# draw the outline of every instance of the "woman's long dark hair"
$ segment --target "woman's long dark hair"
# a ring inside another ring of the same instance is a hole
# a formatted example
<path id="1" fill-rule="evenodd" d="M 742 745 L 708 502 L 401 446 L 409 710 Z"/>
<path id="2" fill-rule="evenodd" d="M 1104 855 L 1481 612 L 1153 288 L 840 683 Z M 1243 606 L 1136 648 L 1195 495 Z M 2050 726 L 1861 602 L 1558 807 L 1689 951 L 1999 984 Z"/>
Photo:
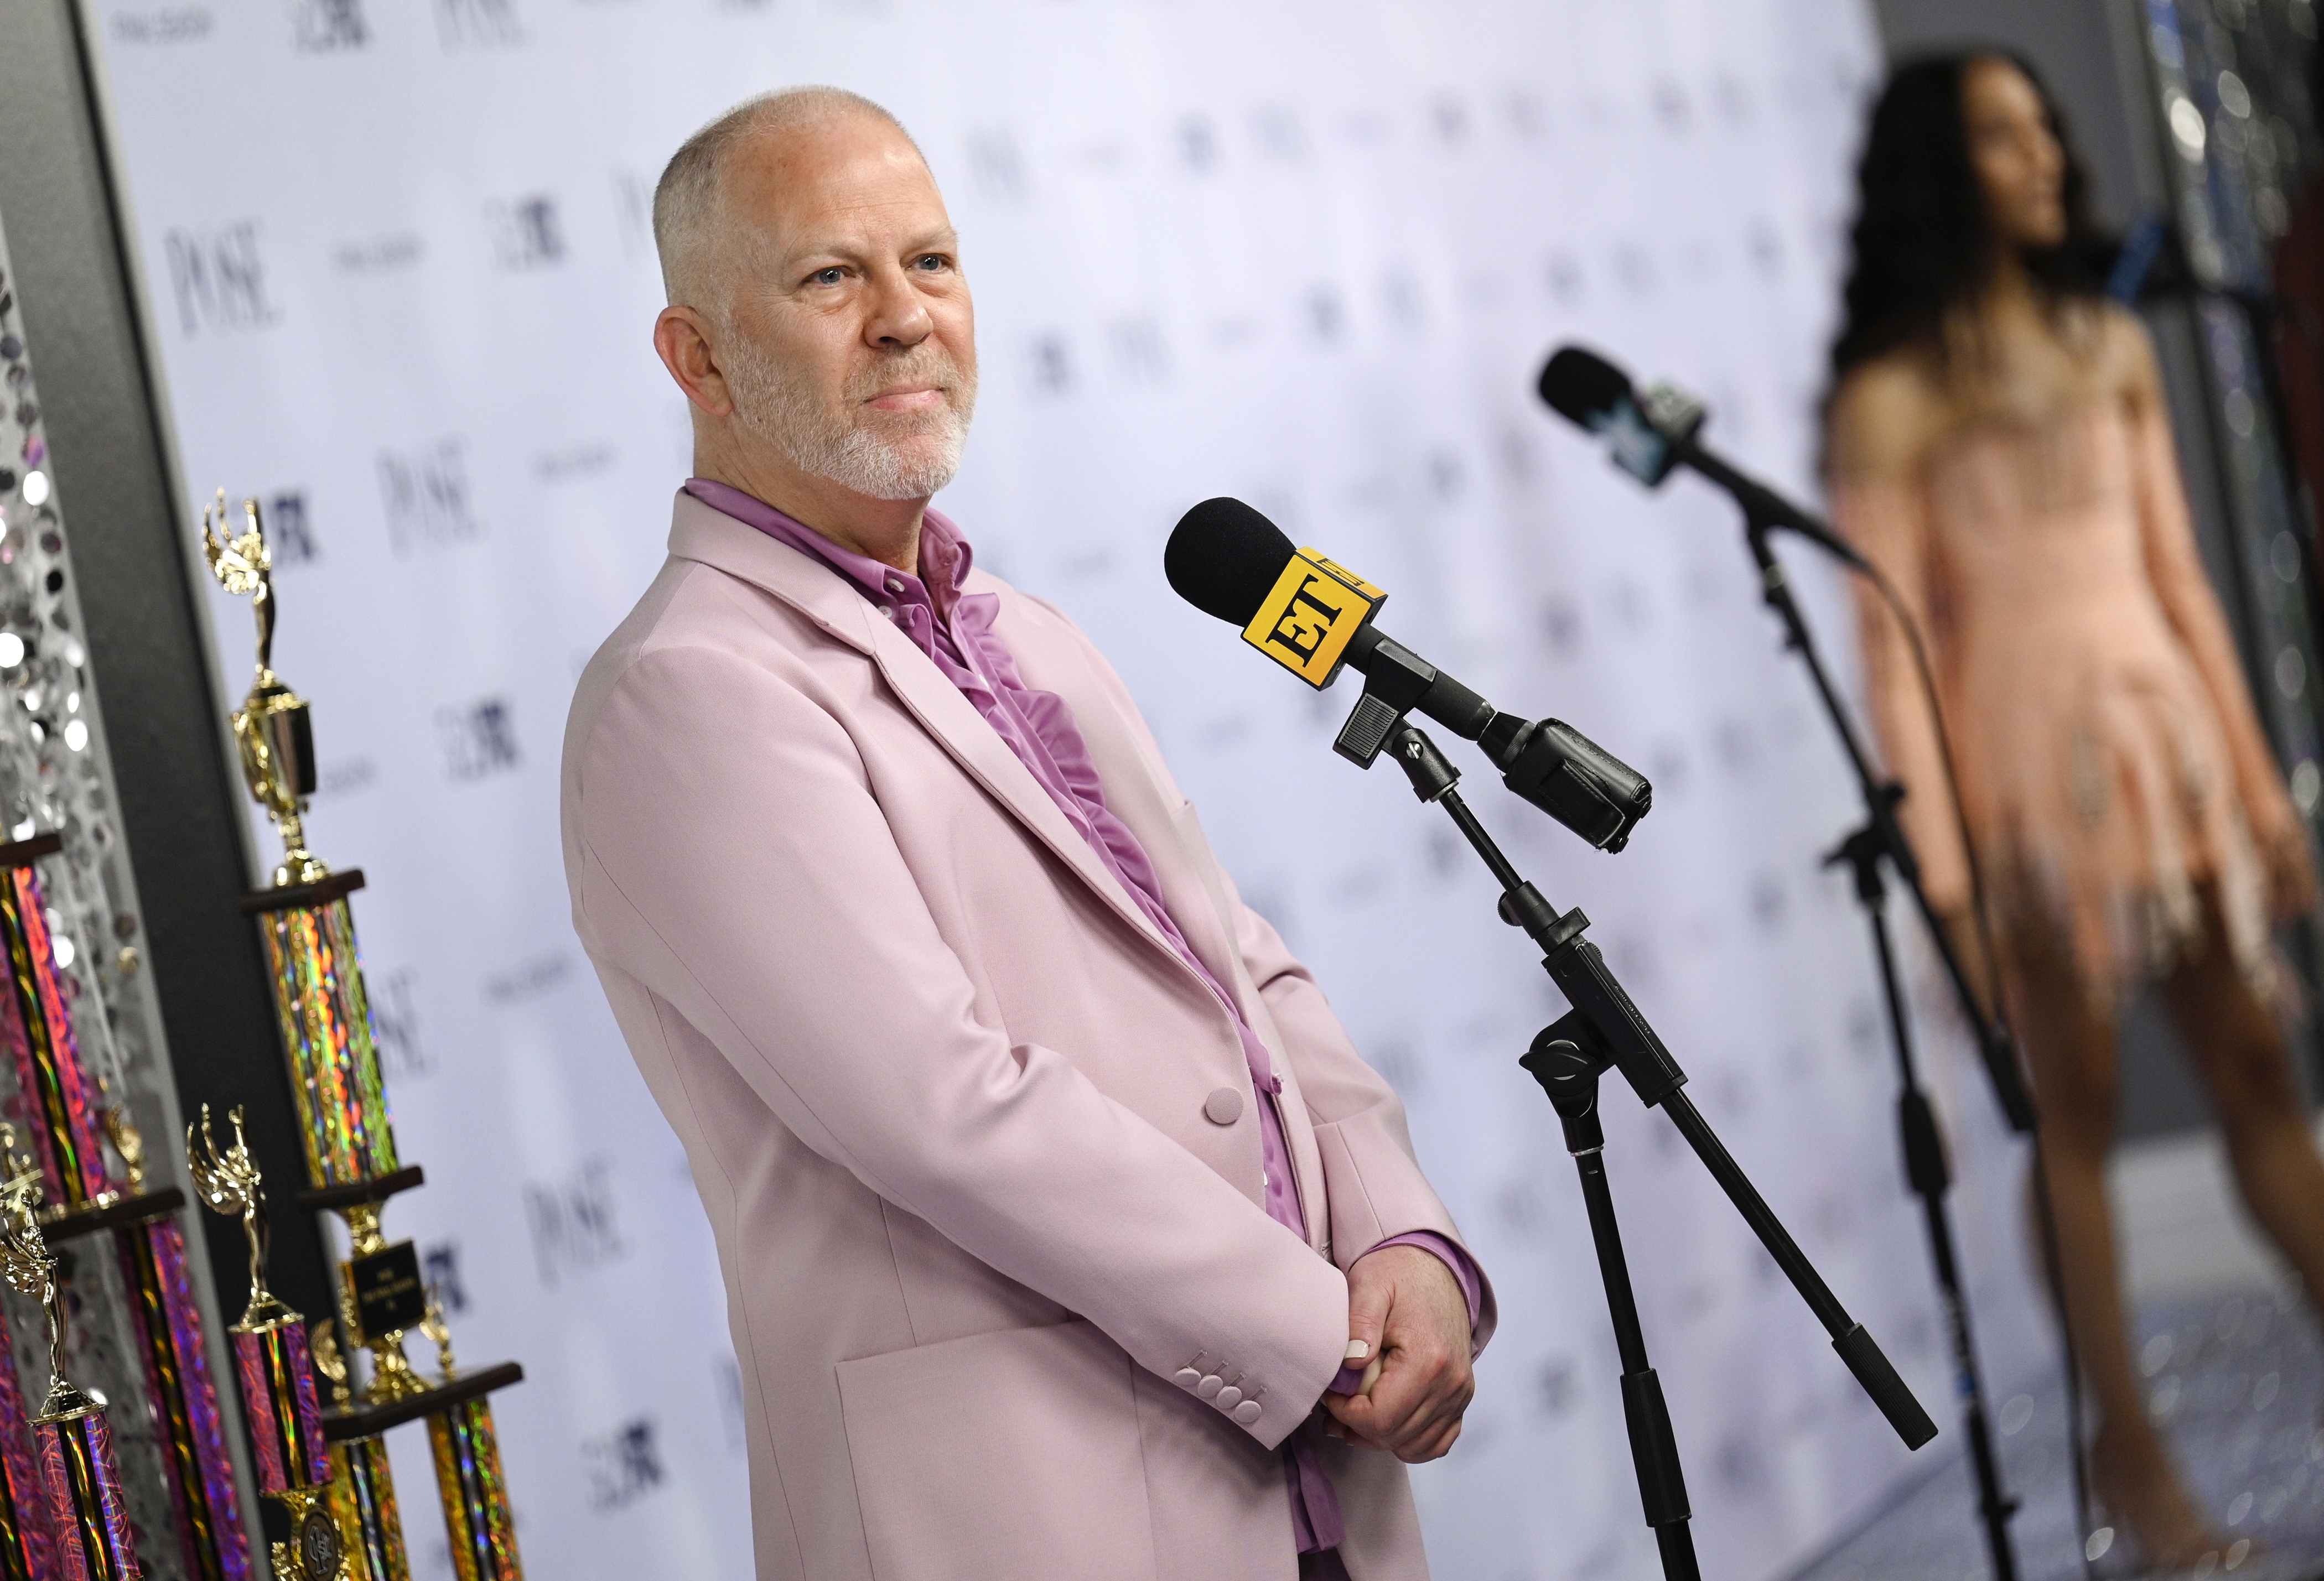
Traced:
<path id="1" fill-rule="evenodd" d="M 1907 345 L 1924 348 L 1944 365 L 1946 317 L 1973 299 L 1988 277 L 1997 242 L 1970 155 L 1961 97 L 1967 69 L 1982 60 L 2004 60 L 2022 70 L 2035 87 L 2066 156 L 2061 194 L 2068 233 L 2059 246 L 2023 252 L 2026 270 L 2053 304 L 2098 295 L 2110 247 L 2089 218 L 2087 178 L 2069 142 L 2053 98 L 2032 66 L 2006 50 L 1980 49 L 1915 60 L 1894 70 L 1875 107 L 1858 170 L 1858 213 L 1851 232 L 1851 262 L 1844 290 L 1844 322 L 1831 352 L 1833 385 L 1862 363 Z"/>

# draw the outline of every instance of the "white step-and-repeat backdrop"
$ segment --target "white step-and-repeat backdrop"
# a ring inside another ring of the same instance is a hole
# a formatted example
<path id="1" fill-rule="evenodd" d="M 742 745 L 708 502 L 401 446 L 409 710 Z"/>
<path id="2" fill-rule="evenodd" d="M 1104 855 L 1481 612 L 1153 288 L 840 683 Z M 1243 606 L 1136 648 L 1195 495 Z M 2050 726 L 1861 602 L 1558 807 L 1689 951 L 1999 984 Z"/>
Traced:
<path id="1" fill-rule="evenodd" d="M 1550 1109 L 1513 1061 L 1560 1005 L 1452 831 L 1388 772 L 1359 775 L 1326 749 L 1351 690 L 1316 698 L 1167 593 L 1159 552 L 1185 504 L 1231 492 L 1391 590 L 1392 630 L 1514 708 L 1566 717 L 1652 775 L 1657 804 L 1629 852 L 1607 858 L 1508 800 L 1463 752 L 1477 804 L 1554 900 L 1586 905 L 1612 961 L 1693 1074 L 1696 1098 L 1841 1294 L 1952 1426 L 1924 1255 L 1892 1148 L 1891 1074 L 1861 926 L 1820 855 L 1850 823 L 1852 797 L 1800 674 L 1778 653 L 1728 511 L 1694 483 L 1642 494 L 1529 394 L 1545 351 L 1576 336 L 1703 390 L 1730 449 L 1803 490 L 1852 152 L 1877 50 L 1860 0 L 88 0 L 189 505 L 220 483 L 269 502 L 282 611 L 277 665 L 316 703 L 322 783 L 309 826 L 318 853 L 371 875 L 356 904 L 402 1146 L 430 1181 L 391 1212 L 447 1289 L 465 1356 L 523 1358 L 530 1379 L 497 1407 L 529 1570 L 539 1577 L 740 1576 L 749 1567 L 737 1388 L 710 1240 L 678 1147 L 640 1084 L 570 931 L 556 836 L 556 756 L 575 675 L 655 570 L 688 446 L 684 406 L 649 348 L 659 290 L 647 214 L 659 164 L 690 129 L 749 93 L 800 80 L 844 83 L 890 104 L 922 140 L 952 201 L 981 308 L 985 396 L 966 471 L 944 501 L 996 571 L 1065 605 L 1126 673 L 1246 891 L 1313 961 L 1360 1043 L 1408 1099 L 1419 1148 L 1498 1282 L 1504 1318 L 1462 1444 L 1419 1481 L 1439 1575 L 1503 1581 L 1654 1574 L 1622 1432 L 1614 1356 L 1574 1179 Z M 1914 1468 L 1673 1132 L 1612 1086 L 1610 1163 L 1708 1554 L 1725 1576 L 1776 1575 Z M 1996 1161 L 1963 1209 L 1998 1374 L 2035 1357 L 1991 1103 L 1947 1044 L 1934 1062 L 1968 1158 Z M 449 1575 L 416 1428 L 397 1453 L 421 1575 Z M 225 691 L 246 684 L 248 610 L 215 604 Z M 1845 602 L 1805 565 L 1819 619 L 1846 651 Z"/>

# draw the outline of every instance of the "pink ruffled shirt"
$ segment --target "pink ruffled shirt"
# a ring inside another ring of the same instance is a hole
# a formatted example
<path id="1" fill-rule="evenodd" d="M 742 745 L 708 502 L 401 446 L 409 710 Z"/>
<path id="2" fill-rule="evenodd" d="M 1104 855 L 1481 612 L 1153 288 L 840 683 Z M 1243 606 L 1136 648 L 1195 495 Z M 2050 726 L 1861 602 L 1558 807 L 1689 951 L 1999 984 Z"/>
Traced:
<path id="1" fill-rule="evenodd" d="M 919 546 L 919 574 L 909 574 L 839 547 L 755 497 L 715 481 L 694 478 L 684 490 L 706 504 L 823 562 L 853 585 L 938 666 L 1010 747 L 1142 911 L 1234 1019 L 1259 1101 L 1266 1211 L 1304 1241 L 1305 1227 L 1278 1105 L 1282 1083 L 1273 1071 L 1271 1056 L 1223 986 L 1191 949 L 1161 899 L 1159 882 L 1137 837 L 1105 805 L 1102 783 L 1067 706 L 1058 695 L 1025 685 L 1009 648 L 991 630 L 999 611 L 999 595 L 962 592 L 973 562 L 973 549 L 950 520 L 934 510 L 925 511 Z M 1286 1443 L 1286 1471 L 1298 1551 L 1336 1549 L 1345 1535 L 1335 1491 L 1315 1461 L 1305 1427 Z M 1482 1275 L 1463 1250 L 1438 1234 L 1423 1231 L 1390 1237 L 1368 1251 L 1397 1245 L 1418 1245 L 1443 1259 L 1462 1288 L 1473 1331 L 1483 1295 Z M 1354 1393 L 1362 1368 L 1345 1367 L 1330 1390 Z"/>

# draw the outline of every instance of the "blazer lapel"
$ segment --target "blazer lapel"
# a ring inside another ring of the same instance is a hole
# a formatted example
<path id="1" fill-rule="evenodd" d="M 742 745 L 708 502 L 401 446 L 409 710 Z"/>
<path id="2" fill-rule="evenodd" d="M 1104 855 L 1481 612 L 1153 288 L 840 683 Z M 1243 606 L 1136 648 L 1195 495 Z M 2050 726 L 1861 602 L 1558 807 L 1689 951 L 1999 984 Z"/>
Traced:
<path id="1" fill-rule="evenodd" d="M 980 786 L 989 792 L 1136 931 L 1182 967 L 1176 952 L 1058 808 L 1055 801 L 968 699 L 918 646 L 877 614 L 873 606 L 829 567 L 680 492 L 676 508 L 669 552 L 742 578 L 797 608 L 820 629 L 869 654 L 902 704 Z"/>

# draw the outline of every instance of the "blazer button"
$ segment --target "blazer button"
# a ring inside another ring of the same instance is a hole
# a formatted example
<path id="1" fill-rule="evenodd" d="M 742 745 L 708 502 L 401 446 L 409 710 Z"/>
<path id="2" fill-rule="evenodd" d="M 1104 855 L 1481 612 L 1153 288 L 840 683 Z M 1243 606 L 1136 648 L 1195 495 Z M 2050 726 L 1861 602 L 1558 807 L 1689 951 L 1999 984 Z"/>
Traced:
<path id="1" fill-rule="evenodd" d="M 1222 1379 L 1214 1374 L 1202 1378 L 1194 1387 L 1194 1392 L 1205 1401 L 1213 1400 L 1220 1392 L 1222 1386 Z"/>
<path id="2" fill-rule="evenodd" d="M 1190 1367 L 1181 1369 L 1173 1375 L 1173 1382 L 1182 1388 L 1191 1390 L 1199 1383 L 1203 1375 L 1195 1369 Z"/>
<path id="3" fill-rule="evenodd" d="M 1231 1411 L 1242 1401 L 1242 1393 L 1239 1388 L 1230 1385 L 1221 1390 L 1212 1402 L 1222 1411 Z"/>
<path id="4" fill-rule="evenodd" d="M 1239 1090 L 1222 1086 L 1210 1093 L 1204 1101 L 1203 1112 L 1209 1120 L 1220 1126 L 1231 1126 L 1239 1119 L 1243 1107 L 1243 1098 Z"/>
<path id="5" fill-rule="evenodd" d="M 1256 1422 L 1263 1412 L 1260 1402 L 1255 1400 L 1245 1400 L 1232 1411 L 1232 1420 L 1240 1425 L 1248 1427 Z"/>

